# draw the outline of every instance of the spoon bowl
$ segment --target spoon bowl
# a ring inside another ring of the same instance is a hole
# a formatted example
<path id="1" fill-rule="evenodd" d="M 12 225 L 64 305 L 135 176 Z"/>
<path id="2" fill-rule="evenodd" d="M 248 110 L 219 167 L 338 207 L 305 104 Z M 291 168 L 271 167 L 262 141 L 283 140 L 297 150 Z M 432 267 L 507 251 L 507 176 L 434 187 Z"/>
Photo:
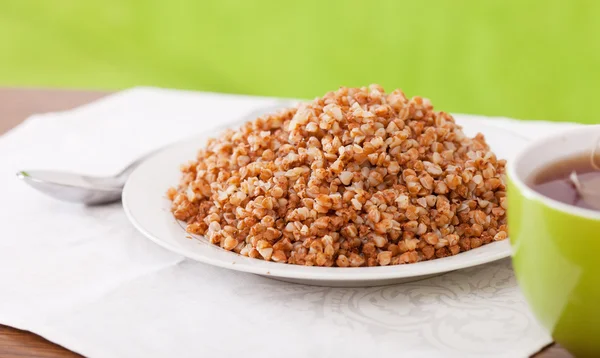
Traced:
<path id="1" fill-rule="evenodd" d="M 73 173 L 65 172 L 42 170 L 34 170 L 30 171 L 21 171 L 17 173 L 17 177 L 35 189 L 57 199 L 71 202 L 82 203 L 88 205 L 98 205 L 112 203 L 120 200 L 124 182 L 117 177 L 91 177 Z"/>

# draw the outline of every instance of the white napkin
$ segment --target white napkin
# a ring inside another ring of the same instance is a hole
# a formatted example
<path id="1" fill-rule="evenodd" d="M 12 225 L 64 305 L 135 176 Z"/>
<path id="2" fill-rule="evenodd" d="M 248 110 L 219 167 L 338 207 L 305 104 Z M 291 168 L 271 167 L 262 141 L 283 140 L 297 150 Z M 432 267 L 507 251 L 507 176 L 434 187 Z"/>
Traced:
<path id="1" fill-rule="evenodd" d="M 508 260 L 459 271 L 419 282 L 376 288 L 327 288 L 296 285 L 213 267 L 192 261 L 164 250 L 143 237 L 128 223 L 120 204 L 101 207 L 87 207 L 59 202 L 36 192 L 17 180 L 13 174 L 20 169 L 53 168 L 101 175 L 113 173 L 146 151 L 238 119 L 251 111 L 275 104 L 276 99 L 144 88 L 128 90 L 71 111 L 33 116 L 0 139 L 0 184 L 2 188 L 0 238 L 0 323 L 31 331 L 81 354 L 92 357 L 378 357 L 391 356 L 420 357 L 526 357 L 551 342 L 551 338 L 537 325 L 520 293 Z M 522 122 L 470 116 L 470 120 L 482 120 L 534 137 L 565 128 L 566 124 Z"/>

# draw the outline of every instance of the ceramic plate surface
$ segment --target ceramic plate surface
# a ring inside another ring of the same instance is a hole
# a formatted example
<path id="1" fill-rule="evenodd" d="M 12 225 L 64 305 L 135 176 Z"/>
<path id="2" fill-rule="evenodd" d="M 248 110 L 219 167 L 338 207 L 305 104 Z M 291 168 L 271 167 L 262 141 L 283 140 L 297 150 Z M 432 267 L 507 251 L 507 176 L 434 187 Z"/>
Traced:
<path id="1" fill-rule="evenodd" d="M 372 286 L 412 281 L 447 272 L 490 262 L 510 256 L 510 246 L 508 240 L 492 243 L 454 256 L 411 264 L 380 267 L 340 268 L 311 267 L 283 264 L 245 257 L 210 244 L 205 237 L 187 234 L 184 229 L 185 224 L 177 221 L 170 212 L 170 202 L 164 195 L 168 188 L 177 184 L 180 178 L 179 165 L 195 158 L 198 150 L 209 136 L 203 135 L 171 146 L 155 154 L 139 166 L 131 175 L 124 189 L 123 196 L 123 204 L 128 217 L 134 226 L 145 236 L 164 248 L 197 261 L 221 267 L 265 276 L 291 282 L 327 286 Z M 498 157 L 511 160 L 527 142 L 515 133 L 490 125 L 482 125 L 480 121 L 456 120 L 462 125 L 466 134 L 472 136 L 478 132 L 483 133 L 491 147 Z"/>

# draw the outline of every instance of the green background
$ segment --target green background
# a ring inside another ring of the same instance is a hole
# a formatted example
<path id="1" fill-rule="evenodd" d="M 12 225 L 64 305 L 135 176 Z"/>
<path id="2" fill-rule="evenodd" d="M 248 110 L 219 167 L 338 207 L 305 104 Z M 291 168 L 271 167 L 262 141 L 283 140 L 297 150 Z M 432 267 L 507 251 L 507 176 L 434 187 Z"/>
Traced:
<path id="1" fill-rule="evenodd" d="M 237 93 L 312 98 L 341 85 L 357 86 L 380 82 L 387 90 L 402 88 L 407 95 L 420 95 L 431 98 L 437 110 L 507 116 L 530 119 L 563 120 L 593 123 L 600 122 L 596 110 L 600 97 L 600 1 L 537 0 L 523 1 L 447 0 L 294 1 L 264 0 L 251 1 L 147 0 L 0 0 L 0 85 L 113 89 L 145 85 Z"/>

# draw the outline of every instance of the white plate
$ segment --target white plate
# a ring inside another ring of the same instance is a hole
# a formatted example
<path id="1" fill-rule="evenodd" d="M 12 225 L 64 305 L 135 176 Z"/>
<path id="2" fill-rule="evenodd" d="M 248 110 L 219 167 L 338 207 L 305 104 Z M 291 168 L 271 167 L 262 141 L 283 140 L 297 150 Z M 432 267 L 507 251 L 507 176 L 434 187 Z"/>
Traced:
<path id="1" fill-rule="evenodd" d="M 492 243 L 454 256 L 411 264 L 379 267 L 343 268 L 309 267 L 271 262 L 246 257 L 222 249 L 209 243 L 204 237 L 187 234 L 184 229 L 185 225 L 177 221 L 170 212 L 170 202 L 164 195 L 168 188 L 177 184 L 180 178 L 179 165 L 194 158 L 208 136 L 204 135 L 171 146 L 155 154 L 139 166 L 131 175 L 125 186 L 123 193 L 123 204 L 128 217 L 134 226 L 148 238 L 164 248 L 195 260 L 224 268 L 257 274 L 290 282 L 329 286 L 372 286 L 412 281 L 447 272 L 495 261 L 510 256 L 510 248 L 508 240 Z M 471 136 L 478 132 L 484 133 L 488 142 L 499 158 L 511 159 L 526 142 L 514 133 L 493 126 L 483 125 L 478 121 L 460 120 L 466 134 Z"/>

